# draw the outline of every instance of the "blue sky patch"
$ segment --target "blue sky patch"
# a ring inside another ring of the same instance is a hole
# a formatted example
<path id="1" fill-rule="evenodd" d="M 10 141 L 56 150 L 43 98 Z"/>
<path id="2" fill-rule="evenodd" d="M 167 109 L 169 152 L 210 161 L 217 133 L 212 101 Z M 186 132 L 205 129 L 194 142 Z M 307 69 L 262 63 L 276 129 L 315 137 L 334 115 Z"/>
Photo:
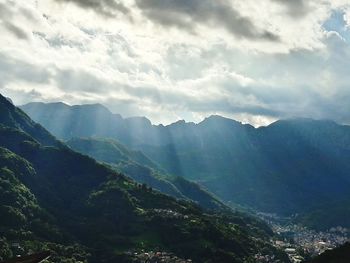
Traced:
<path id="1" fill-rule="evenodd" d="M 336 10 L 335 12 L 334 10 L 330 18 L 323 24 L 323 28 L 328 31 L 334 31 L 338 33 L 347 41 L 350 41 L 350 31 L 346 24 L 346 22 L 344 18 L 344 12 L 342 11 Z"/>

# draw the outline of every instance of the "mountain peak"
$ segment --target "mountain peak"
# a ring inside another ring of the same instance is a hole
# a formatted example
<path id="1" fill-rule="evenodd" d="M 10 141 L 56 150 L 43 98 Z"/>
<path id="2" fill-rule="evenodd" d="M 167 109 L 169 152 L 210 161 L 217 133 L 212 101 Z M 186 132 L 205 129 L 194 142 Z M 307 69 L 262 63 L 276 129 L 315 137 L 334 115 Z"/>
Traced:
<path id="1" fill-rule="evenodd" d="M 48 109 L 57 109 L 62 110 L 69 109 L 71 106 L 62 102 L 53 102 L 49 103 L 39 102 L 30 102 L 19 107 L 24 110 L 26 110 L 25 111 L 29 109 L 34 110 L 41 111 L 43 108 Z"/>
<path id="2" fill-rule="evenodd" d="M 12 105 L 13 104 L 11 99 L 7 97 L 3 96 L 0 92 L 0 103 L 4 103 L 6 100 L 7 104 L 9 101 Z"/>
<path id="3" fill-rule="evenodd" d="M 223 123 L 230 124 L 243 125 L 242 123 L 235 120 L 218 115 L 212 115 L 208 117 L 207 117 L 201 122 L 198 124 L 211 123 Z"/>
<path id="4" fill-rule="evenodd" d="M 238 122 L 234 120 L 226 117 L 224 117 L 220 115 L 214 114 L 215 115 L 211 115 L 208 117 L 204 119 L 207 120 L 223 120 L 236 122 Z"/>
<path id="5" fill-rule="evenodd" d="M 179 120 L 169 125 L 170 126 L 182 126 L 187 124 L 188 123 L 184 120 Z"/>
<path id="6" fill-rule="evenodd" d="M 49 146 L 62 146 L 62 144 L 47 131 L 41 126 L 32 121 L 23 111 L 16 107 L 5 97 L 0 94 L 0 123 L 5 126 L 19 130 L 24 132 L 31 136 L 36 140 L 44 145 Z"/>
<path id="7" fill-rule="evenodd" d="M 12 104 L 14 104 L 12 100 L 8 97 L 4 97 Z"/>
<path id="8" fill-rule="evenodd" d="M 292 118 L 279 120 L 269 125 L 269 126 L 274 127 L 272 126 L 291 125 L 332 125 L 330 126 L 338 125 L 335 121 L 326 119 L 321 119 L 305 118 L 301 118 L 297 117 L 299 118 Z"/>
<path id="9" fill-rule="evenodd" d="M 39 108 L 52 109 L 63 110 L 63 109 L 67 110 L 72 109 L 77 109 L 84 110 L 82 109 L 94 111 L 105 112 L 111 114 L 110 110 L 106 107 L 103 105 L 98 103 L 94 104 L 71 105 L 69 105 L 63 102 L 52 102 L 48 103 L 40 102 L 31 102 L 21 106 L 21 108 L 26 109 L 34 109 L 36 108 L 41 109 Z"/>
<path id="10" fill-rule="evenodd" d="M 111 111 L 105 106 L 99 103 L 94 103 L 96 104 L 89 104 L 75 105 L 71 106 L 71 108 L 76 109 L 85 109 L 95 111 L 105 112 L 111 114 Z"/>

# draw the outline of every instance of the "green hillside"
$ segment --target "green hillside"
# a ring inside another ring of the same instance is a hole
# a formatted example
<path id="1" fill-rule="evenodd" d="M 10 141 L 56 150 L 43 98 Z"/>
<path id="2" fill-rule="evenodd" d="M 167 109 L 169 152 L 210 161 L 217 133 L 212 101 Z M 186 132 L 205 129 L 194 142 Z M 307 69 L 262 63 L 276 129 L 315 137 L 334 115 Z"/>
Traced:
<path id="1" fill-rule="evenodd" d="M 128 251 L 155 250 L 172 252 L 182 258 L 189 258 L 197 262 L 254 262 L 254 256 L 259 253 L 280 256 L 284 262 L 288 262 L 283 253 L 277 251 L 270 245 L 271 231 L 264 223 L 245 215 L 228 212 L 221 214 L 206 213 L 199 207 L 190 202 L 180 201 L 143 186 L 135 182 L 88 157 L 75 152 L 57 141 L 39 126 L 39 135 L 28 117 L 2 97 L 0 97 L 0 120 L 8 119 L 12 122 L 4 122 L 0 129 L 1 165 L 1 187 L 5 189 L 2 193 L 0 217 L 6 219 L 7 225 L 1 224 L 0 257 L 5 258 L 11 257 L 10 245 L 14 242 L 20 242 L 24 252 L 50 250 L 55 253 L 50 262 L 76 262 L 80 261 L 95 262 L 130 262 Z M 32 124 L 27 126 L 20 123 Z"/>
<path id="2" fill-rule="evenodd" d="M 181 121 L 166 126 L 153 125 L 144 118 L 123 118 L 119 115 L 113 114 L 101 105 L 87 105 L 75 106 L 31 103 L 22 107 L 26 112 L 60 138 L 87 136 L 109 137 L 116 139 L 131 149 L 140 150 L 168 173 L 177 175 L 200 184 L 224 201 L 234 203 L 260 211 L 275 213 L 282 215 L 305 214 L 319 209 L 324 204 L 322 209 L 326 210 L 329 203 L 335 204 L 349 202 L 350 198 L 350 127 L 327 120 L 297 119 L 280 120 L 265 127 L 256 128 L 219 116 L 210 116 L 198 124 Z M 334 220 L 320 224 L 337 226 L 344 223 L 343 219 L 334 216 Z M 66 129 L 57 128 L 58 123 Z M 317 217 L 322 221 L 327 218 Z M 345 210 L 336 213 L 344 214 Z M 100 119 L 93 119 L 98 115 Z"/>
<path id="3" fill-rule="evenodd" d="M 74 138 L 66 142 L 75 151 L 88 155 L 97 160 L 108 164 L 115 169 L 129 176 L 136 181 L 142 184 L 144 183 L 159 191 L 177 198 L 189 199 L 197 203 L 205 208 L 217 210 L 223 209 L 227 209 L 222 203 L 198 185 L 181 177 L 168 175 L 163 171 L 140 151 L 133 151 L 128 149 L 123 145 L 112 139 L 90 138 Z"/>

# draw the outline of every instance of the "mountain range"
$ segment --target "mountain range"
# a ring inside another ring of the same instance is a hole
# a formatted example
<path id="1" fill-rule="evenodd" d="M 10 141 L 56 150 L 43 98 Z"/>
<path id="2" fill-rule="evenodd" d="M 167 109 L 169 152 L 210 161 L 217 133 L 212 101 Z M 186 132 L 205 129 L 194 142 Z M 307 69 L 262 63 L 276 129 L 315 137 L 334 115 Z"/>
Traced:
<path id="1" fill-rule="evenodd" d="M 341 208 L 335 210 L 335 215 L 331 220 L 323 221 L 319 211 L 327 207 L 335 207 L 331 204 L 349 203 L 350 197 L 350 126 L 338 124 L 328 120 L 299 119 L 279 120 L 265 127 L 258 128 L 219 116 L 210 116 L 198 124 L 179 121 L 170 125 L 152 125 L 150 121 L 144 117 L 124 118 L 111 112 L 101 104 L 72 106 L 61 103 L 31 103 L 21 107 L 26 113 L 60 139 L 69 140 L 75 137 L 90 137 L 111 138 L 118 141 L 133 150 L 140 151 L 159 167 L 167 173 L 195 181 L 228 204 L 237 204 L 261 211 L 287 215 L 299 214 L 299 219 L 311 226 L 315 226 L 315 217 L 309 215 L 316 215 L 322 221 L 318 225 L 322 228 L 328 228 L 337 225 L 350 226 L 350 222 L 344 220 L 348 212 Z"/>
<path id="2" fill-rule="evenodd" d="M 252 262 L 257 255 L 267 255 L 280 258 L 282 262 L 288 262 L 286 255 L 273 247 L 270 241 L 273 234 L 267 225 L 260 221 L 244 214 L 224 209 L 220 212 L 210 212 L 189 201 L 175 199 L 138 183 L 85 155 L 75 152 L 64 143 L 59 141 L 41 126 L 33 121 L 22 111 L 0 95 L 0 216 L 1 220 L 0 233 L 0 256 L 3 260 L 15 255 L 49 250 L 52 255 L 49 262 L 134 262 L 133 255 L 150 251 L 163 251 L 171 253 L 179 258 L 191 259 L 195 262 Z"/>

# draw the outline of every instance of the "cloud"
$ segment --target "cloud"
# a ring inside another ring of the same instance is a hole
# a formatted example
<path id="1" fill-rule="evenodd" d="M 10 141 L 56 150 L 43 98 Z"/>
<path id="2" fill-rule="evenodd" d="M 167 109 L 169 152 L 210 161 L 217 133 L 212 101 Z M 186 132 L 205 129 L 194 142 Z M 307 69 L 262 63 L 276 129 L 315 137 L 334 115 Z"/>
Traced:
<path id="1" fill-rule="evenodd" d="M 316 6 L 317 2 L 271 0 L 261 1 L 250 0 L 242 1 L 150 0 L 122 1 L 130 13 L 125 12 L 111 1 L 54 0 L 40 1 L 38 6 L 34 0 L 22 0 L 14 1 L 0 0 L 0 31 L 3 36 L 0 40 L 0 90 L 17 104 L 33 101 L 63 101 L 71 104 L 92 103 L 104 103 L 114 112 L 127 116 L 145 115 L 155 122 L 168 123 L 183 117 L 188 121 L 198 121 L 211 114 L 218 114 L 246 121 L 261 123 L 279 118 L 296 117 L 330 118 L 343 123 L 350 123 L 350 91 L 348 87 L 350 60 L 349 43 L 344 36 L 350 29 L 342 24 L 343 34 L 332 32 L 323 26 L 335 7 L 328 4 L 318 4 L 311 15 L 300 16 L 292 10 L 307 10 L 308 6 Z M 22 37 L 5 26 L 4 21 L 13 24 L 29 37 L 31 41 L 17 41 Z M 136 17 L 133 22 L 122 16 L 106 21 L 105 16 L 117 16 L 123 13 Z M 265 34 L 270 31 L 279 33 L 280 41 L 264 41 L 271 39 Z M 81 7 L 59 4 L 63 2 L 73 2 Z M 85 12 L 88 8 L 97 12 Z"/>
<path id="2" fill-rule="evenodd" d="M 15 36 L 20 39 L 28 39 L 29 37 L 27 33 L 21 28 L 15 24 L 13 20 L 14 14 L 12 10 L 4 3 L 1 3 L 0 1 L 0 27 L 2 24 L 4 28 Z M 11 4 L 10 4 L 8 5 L 13 5 Z"/>
<path id="3" fill-rule="evenodd" d="M 17 38 L 22 39 L 29 39 L 29 37 L 27 33 L 19 27 L 14 24 L 11 23 L 7 21 L 3 21 L 3 24 L 5 28 L 16 36 Z"/>
<path id="4" fill-rule="evenodd" d="M 130 13 L 130 12 L 129 8 L 124 5 L 121 1 L 115 0 L 56 0 L 54 1 L 63 2 L 70 2 L 76 4 L 81 7 L 91 9 L 97 12 L 98 13 L 108 17 L 113 17 L 117 15 L 119 13 L 126 15 Z"/>
<path id="5" fill-rule="evenodd" d="M 232 34 L 239 38 L 258 39 L 273 41 L 278 41 L 279 37 L 273 32 L 263 29 L 257 27 L 250 18 L 242 16 L 228 1 L 196 0 L 136 0 L 137 6 L 141 9 L 143 14 L 154 22 L 166 27 L 171 26 L 180 28 L 191 32 L 195 32 L 198 26 L 203 25 L 213 27 L 222 27 Z"/>
<path id="6" fill-rule="evenodd" d="M 7 86 L 5 85 L 14 81 L 20 81 L 31 82 L 37 84 L 48 84 L 52 76 L 52 72 L 46 67 L 42 67 L 38 65 L 23 61 L 23 60 L 11 57 L 9 54 L 5 54 L 0 51 L 0 87 Z"/>
<path id="7" fill-rule="evenodd" d="M 281 4 L 286 7 L 288 14 L 292 16 L 293 17 L 301 17 L 306 15 L 310 10 L 309 4 L 305 1 L 307 0 L 271 0 L 273 1 Z"/>
<path id="8" fill-rule="evenodd" d="M 54 0 L 60 3 L 73 3 L 83 8 L 93 10 L 97 13 L 107 17 L 115 17 L 119 14 L 123 14 L 131 20 L 134 20 L 134 13 L 140 11 L 143 16 L 158 25 L 165 27 L 175 27 L 196 34 L 198 27 L 203 26 L 211 28 L 222 28 L 238 38 L 257 39 L 276 42 L 279 41 L 279 36 L 267 29 L 258 27 L 249 16 L 242 16 L 237 8 L 236 9 L 230 1 L 226 0 L 220 1 L 206 0 L 137 0 L 124 2 L 116 0 Z"/>

